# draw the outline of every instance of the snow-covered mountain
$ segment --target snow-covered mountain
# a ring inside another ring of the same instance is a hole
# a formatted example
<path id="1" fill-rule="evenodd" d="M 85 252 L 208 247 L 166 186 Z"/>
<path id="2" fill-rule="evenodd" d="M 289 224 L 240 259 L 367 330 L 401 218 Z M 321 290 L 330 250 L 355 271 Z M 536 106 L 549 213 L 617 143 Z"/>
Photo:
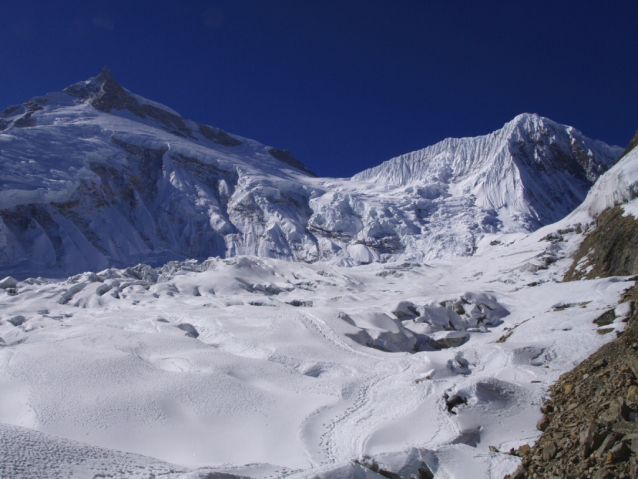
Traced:
<path id="1" fill-rule="evenodd" d="M 475 206 L 495 211 L 499 221 L 506 225 L 531 230 L 560 220 L 582 203 L 589 189 L 599 176 L 615 163 L 622 150 L 588 138 L 576 129 L 533 114 L 521 114 L 499 130 L 487 135 L 474 138 L 450 138 L 427 148 L 400 156 L 356 175 L 355 180 L 382 182 L 386 184 L 427 186 L 433 190 L 445 192 L 453 197 L 471 198 Z"/>
<path id="2" fill-rule="evenodd" d="M 527 232 L 564 217 L 580 203 L 597 177 L 616 161 L 622 150 L 587 138 L 574 129 L 534 115 L 521 115 L 496 132 L 479 138 L 449 139 L 423 150 L 396 158 L 350 179 L 319 179 L 291 154 L 181 117 L 169 108 L 133 94 L 118 84 L 106 68 L 99 76 L 5 110 L 0 117 L 0 270 L 17 276 L 67 274 L 139 263 L 162 264 L 171 259 L 230 257 L 241 254 L 308 262 L 323 260 L 345 265 L 394 260 L 424 261 L 438 258 L 473 255 L 481 238 L 497 232 Z"/>
<path id="3" fill-rule="evenodd" d="M 5 111 L 0 118 L 0 269 L 32 276 L 83 272 L 61 280 L 49 278 L 3 279 L 0 283 L 0 472 L 2 478 L 112 477 L 188 479 L 259 479 L 501 478 L 519 465 L 520 457 L 501 453 L 533 442 L 549 386 L 623 328 L 634 306 L 623 294 L 636 278 L 598 274 L 592 262 L 613 249 L 587 248 L 589 228 L 610 235 L 600 219 L 611 211 L 634 225 L 627 245 L 633 261 L 638 205 L 638 149 L 633 149 L 607 171 L 621 150 L 586 138 L 575 130 L 534 115 L 521 115 L 496 132 L 479 138 L 453 139 L 392 160 L 349 179 L 317 178 L 289 153 L 188 120 L 168 108 L 127 92 L 106 70 L 97 77 Z M 583 281 L 562 281 L 577 262 Z M 568 216 L 562 217 L 584 196 L 586 200 Z M 159 268 L 133 264 L 142 261 L 162 264 Z M 203 261 L 167 259 L 214 256 Z"/>

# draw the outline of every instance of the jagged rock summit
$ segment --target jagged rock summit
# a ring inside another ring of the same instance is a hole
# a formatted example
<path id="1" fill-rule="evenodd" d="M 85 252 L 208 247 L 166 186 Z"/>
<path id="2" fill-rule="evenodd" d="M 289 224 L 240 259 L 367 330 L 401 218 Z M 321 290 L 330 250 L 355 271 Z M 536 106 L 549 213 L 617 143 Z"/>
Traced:
<path id="1" fill-rule="evenodd" d="M 528 232 L 565 216 L 582 201 L 594 180 L 616 161 L 622 150 L 587 138 L 576 130 L 535 115 L 522 114 L 496 132 L 477 138 L 448 139 L 425 149 L 398 157 L 349 179 L 318 178 L 287 150 L 274 148 L 183 117 L 170 108 L 134 94 L 116 82 L 106 67 L 98 76 L 53 93 L 7 108 L 0 115 L 0 271 L 14 276 L 65 275 L 112 266 L 123 267 L 142 262 L 158 265 L 173 259 L 252 255 L 308 262 L 325 261 L 346 265 L 385 261 L 426 261 L 438 258 L 472 255 L 495 235 Z"/>

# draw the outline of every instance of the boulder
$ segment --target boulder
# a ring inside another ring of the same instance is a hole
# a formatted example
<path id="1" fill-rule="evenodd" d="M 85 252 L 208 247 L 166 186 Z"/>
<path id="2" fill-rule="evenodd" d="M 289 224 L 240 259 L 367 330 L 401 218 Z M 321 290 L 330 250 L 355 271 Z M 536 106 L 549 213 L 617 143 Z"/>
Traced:
<path id="1" fill-rule="evenodd" d="M 14 278 L 10 276 L 6 277 L 0 281 L 0 289 L 4 289 L 15 288 L 17 287 L 18 281 Z"/>
<path id="2" fill-rule="evenodd" d="M 470 334 L 464 331 L 445 331 L 443 332 L 435 333 L 431 336 L 437 346 L 443 349 L 460 346 L 468 341 L 470 337 Z"/>
<path id="3" fill-rule="evenodd" d="M 8 320 L 8 322 L 12 324 L 14 326 L 19 326 L 26 322 L 27 320 L 24 316 L 20 315 L 18 315 Z"/>
<path id="4" fill-rule="evenodd" d="M 193 338 L 198 338 L 199 334 L 195 327 L 192 325 L 188 323 L 182 323 L 177 326 L 177 328 L 182 330 L 186 332 L 186 336 Z"/>

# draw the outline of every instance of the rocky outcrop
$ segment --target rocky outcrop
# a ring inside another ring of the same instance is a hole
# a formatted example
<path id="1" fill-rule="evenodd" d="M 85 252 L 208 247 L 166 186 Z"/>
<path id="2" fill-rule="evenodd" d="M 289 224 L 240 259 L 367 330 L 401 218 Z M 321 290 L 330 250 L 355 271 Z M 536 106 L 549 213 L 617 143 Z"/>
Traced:
<path id="1" fill-rule="evenodd" d="M 572 281 L 582 279 L 592 279 L 597 277 L 624 276 L 638 274 L 638 220 L 632 215 L 626 214 L 621 205 L 602 212 L 598 217 L 595 229 L 586 236 L 575 255 L 572 265 L 564 277 L 564 281 Z"/>
<path id="2" fill-rule="evenodd" d="M 305 172 L 312 176 L 317 177 L 315 173 L 309 169 L 302 163 L 288 150 L 282 150 L 275 148 L 270 148 L 268 151 L 271 156 L 284 163 L 295 168 Z"/>
<path id="3" fill-rule="evenodd" d="M 637 146 L 638 146 L 638 129 L 635 134 L 632 138 L 629 143 L 629 144 L 625 150 L 624 150 L 619 159 L 623 158 L 625 156 L 630 152 Z"/>
<path id="4" fill-rule="evenodd" d="M 632 306 L 624 333 L 620 333 L 618 338 L 604 346 L 572 371 L 563 375 L 550 391 L 551 395 L 541 409 L 544 414 L 537 427 L 544 432 L 534 446 L 525 445 L 508 453 L 522 457 L 519 468 L 505 479 L 546 478 L 592 478 L 596 479 L 629 478 L 638 478 L 638 424 L 635 417 L 638 412 L 638 315 Z M 620 302 L 631 305 L 638 299 L 638 287 L 634 286 L 625 293 Z"/>

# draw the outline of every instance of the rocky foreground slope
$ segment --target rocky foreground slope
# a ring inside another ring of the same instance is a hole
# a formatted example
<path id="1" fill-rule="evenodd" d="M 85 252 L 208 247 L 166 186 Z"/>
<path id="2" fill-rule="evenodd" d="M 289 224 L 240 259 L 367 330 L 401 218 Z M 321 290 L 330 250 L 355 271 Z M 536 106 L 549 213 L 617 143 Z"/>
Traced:
<path id="1" fill-rule="evenodd" d="M 141 262 L 160 266 L 169 260 L 250 255 L 308 262 L 329 261 L 344 265 L 392 261 L 425 261 L 447 257 L 472 256 L 485 236 L 497 233 L 526 233 L 564 217 L 582 201 L 595 180 L 615 162 L 622 150 L 585 137 L 575 129 L 535 115 L 522 114 L 494 133 L 478 138 L 450 139 L 420 151 L 405 155 L 346 180 L 317 178 L 289 152 L 264 145 L 185 118 L 168 108 L 127 91 L 105 70 L 96 77 L 5 110 L 0 115 L 0 271 L 20 278 L 32 275 L 64 276 L 89 270 L 98 271 L 110 266 L 125 267 Z"/>
<path id="2" fill-rule="evenodd" d="M 570 372 L 563 375 L 557 383 L 550 388 L 550 396 L 541 409 L 544 415 L 537 426 L 544 433 L 533 446 L 526 445 L 511 450 L 510 454 L 520 456 L 523 463 L 506 479 L 551 478 L 634 479 L 638 477 L 638 424 L 635 419 L 638 412 L 638 312 L 635 305 L 638 298 L 638 288 L 634 285 L 623 294 L 619 307 L 609 310 L 594 320 L 601 334 L 615 334 L 618 338 L 604 346 Z M 638 262 L 636 256 L 638 241 L 638 220 L 635 207 L 637 143 L 634 138 L 625 152 L 621 161 L 602 182 L 573 216 L 577 217 L 586 211 L 595 215 L 595 227 L 584 239 L 575 253 L 572 265 L 565 275 L 564 281 L 576 281 L 604 277 L 638 275 Z M 623 317 L 626 327 L 618 331 L 612 325 L 618 316 Z"/>
<path id="3" fill-rule="evenodd" d="M 563 376 L 550 390 L 551 396 L 541 409 L 544 415 L 538 425 L 543 434 L 533 447 L 525 445 L 509 452 L 522 458 L 522 463 L 514 473 L 505 477 L 509 479 L 540 478 L 591 478 L 595 479 L 638 478 L 638 425 L 635 420 L 638 409 L 638 317 L 633 305 L 638 296 L 638 290 L 634 287 L 627 291 L 621 300 L 626 307 L 632 307 L 631 313 L 626 317 L 627 326 L 617 339 L 607 344 L 573 370 Z M 606 327 L 613 322 L 615 315 L 613 308 L 597 319 L 596 324 Z M 601 334 L 613 333 L 615 329 L 602 327 Z"/>

